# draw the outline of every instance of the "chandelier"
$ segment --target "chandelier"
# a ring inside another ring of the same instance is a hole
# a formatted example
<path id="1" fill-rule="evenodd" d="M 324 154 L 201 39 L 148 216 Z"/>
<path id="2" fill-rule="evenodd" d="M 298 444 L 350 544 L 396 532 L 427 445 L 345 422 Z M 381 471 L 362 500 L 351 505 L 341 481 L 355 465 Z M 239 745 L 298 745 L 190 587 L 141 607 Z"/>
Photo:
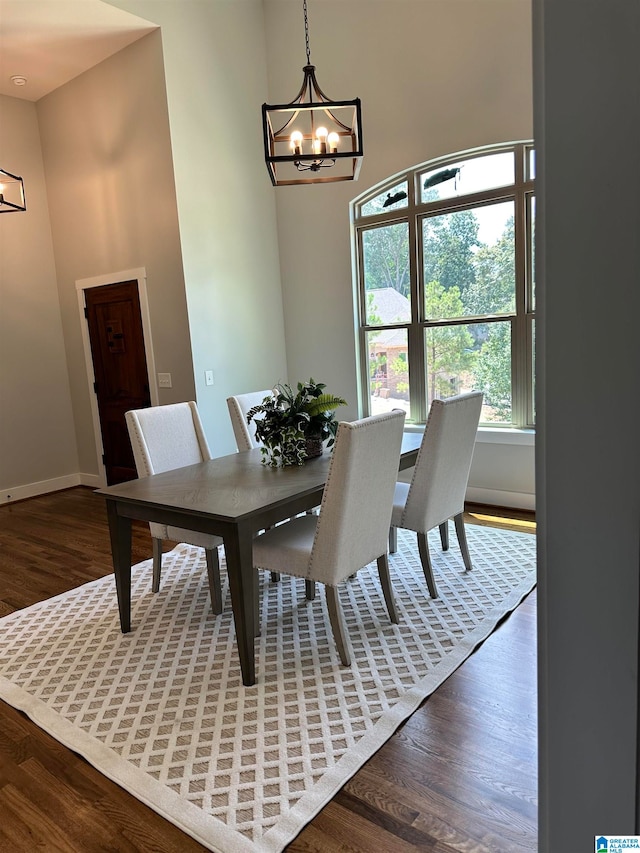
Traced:
<path id="1" fill-rule="evenodd" d="M 0 168 L 0 213 L 8 212 L 25 211 L 26 207 L 23 179 Z"/>
<path id="2" fill-rule="evenodd" d="M 262 114 L 265 160 L 273 186 L 336 182 L 357 179 L 363 155 L 360 99 L 336 101 L 329 99 L 319 87 L 315 74 L 315 66 L 311 64 L 307 4 L 307 0 L 303 0 L 306 52 L 306 64 L 303 68 L 303 83 L 295 99 L 289 104 L 262 104 Z"/>

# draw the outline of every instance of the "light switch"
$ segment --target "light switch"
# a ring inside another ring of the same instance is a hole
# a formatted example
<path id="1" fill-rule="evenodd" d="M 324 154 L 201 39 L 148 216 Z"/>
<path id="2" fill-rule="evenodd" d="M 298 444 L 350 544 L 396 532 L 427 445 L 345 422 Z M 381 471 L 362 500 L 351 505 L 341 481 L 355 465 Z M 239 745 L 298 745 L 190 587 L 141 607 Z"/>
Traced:
<path id="1" fill-rule="evenodd" d="M 205 373 L 205 385 L 210 386 L 214 385 L 214 378 L 213 371 L 211 370 L 206 370 Z"/>
<path id="2" fill-rule="evenodd" d="M 172 381 L 170 373 L 158 373 L 158 384 L 159 388 L 172 388 Z"/>

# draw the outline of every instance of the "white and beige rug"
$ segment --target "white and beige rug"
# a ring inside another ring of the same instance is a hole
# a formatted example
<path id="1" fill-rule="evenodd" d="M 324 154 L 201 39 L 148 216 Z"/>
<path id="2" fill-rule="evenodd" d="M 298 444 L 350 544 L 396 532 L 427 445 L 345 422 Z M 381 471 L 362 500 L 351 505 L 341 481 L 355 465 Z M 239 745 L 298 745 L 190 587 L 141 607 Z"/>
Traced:
<path id="1" fill-rule="evenodd" d="M 397 554 L 391 557 L 391 571 L 400 619 L 399 626 L 390 625 L 373 563 L 345 585 L 341 596 L 352 647 L 352 668 L 341 668 L 332 638 L 322 592 L 311 605 L 305 602 L 303 582 L 283 577 L 279 584 L 262 577 L 262 635 L 256 642 L 257 685 L 246 689 L 241 682 L 228 592 L 224 613 L 215 619 L 210 610 L 203 551 L 183 544 L 164 557 L 162 591 L 151 593 L 151 561 L 139 564 L 132 571 L 132 633 L 121 635 L 112 575 L 0 619 L 0 697 L 26 713 L 41 727 L 209 849 L 223 853 L 281 851 L 414 710 L 457 667 L 535 585 L 535 537 L 529 534 L 467 525 L 474 571 L 465 574 L 453 532 L 450 552 L 441 552 L 437 530 L 433 531 L 432 552 L 440 599 L 429 599 L 413 535 L 399 530 Z"/>

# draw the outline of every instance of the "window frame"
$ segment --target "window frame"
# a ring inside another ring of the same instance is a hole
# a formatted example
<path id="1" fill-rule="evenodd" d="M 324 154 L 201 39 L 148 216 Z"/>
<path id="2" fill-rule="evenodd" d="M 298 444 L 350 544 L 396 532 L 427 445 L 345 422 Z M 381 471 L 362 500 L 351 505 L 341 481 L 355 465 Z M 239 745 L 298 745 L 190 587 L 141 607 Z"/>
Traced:
<path id="1" fill-rule="evenodd" d="M 535 425 L 533 343 L 535 312 L 533 297 L 533 263 L 532 198 L 535 205 L 535 180 L 531 173 L 535 167 L 533 142 L 529 140 L 495 145 L 456 153 L 432 160 L 391 176 L 353 201 L 351 205 L 357 338 L 358 391 L 363 414 L 370 415 L 371 399 L 369 369 L 368 334 L 377 331 L 407 329 L 410 401 L 408 424 L 425 425 L 428 414 L 427 401 L 425 346 L 425 329 L 467 324 L 471 321 L 484 323 L 511 322 L 512 423 L 481 421 L 484 426 L 505 429 L 533 429 Z M 425 307 L 422 224 L 426 218 L 472 209 L 505 201 L 514 203 L 515 311 L 506 313 L 469 316 L 448 320 L 428 320 L 425 316 Z M 403 222 L 408 224 L 409 280 L 411 320 L 405 323 L 369 325 L 366 316 L 367 296 L 364 277 L 363 234 L 372 229 Z M 422 203 L 420 179 L 425 172 L 447 167 L 455 163 L 508 152 L 514 155 L 514 183 L 475 192 Z M 362 214 L 363 207 L 371 201 L 403 183 L 407 184 L 408 196 L 404 205 L 393 210 Z"/>

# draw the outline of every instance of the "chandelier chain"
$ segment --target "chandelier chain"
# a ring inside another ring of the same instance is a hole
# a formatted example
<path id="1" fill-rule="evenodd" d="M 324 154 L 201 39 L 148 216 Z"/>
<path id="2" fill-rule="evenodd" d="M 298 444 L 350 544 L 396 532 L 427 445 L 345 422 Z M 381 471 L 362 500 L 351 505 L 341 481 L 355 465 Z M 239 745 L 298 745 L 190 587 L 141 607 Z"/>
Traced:
<path id="1" fill-rule="evenodd" d="M 310 47 L 309 34 L 308 19 L 307 4 L 307 0 L 303 0 L 304 21 L 305 31 L 305 39 L 306 51 L 307 65 L 311 65 L 310 58 Z"/>

